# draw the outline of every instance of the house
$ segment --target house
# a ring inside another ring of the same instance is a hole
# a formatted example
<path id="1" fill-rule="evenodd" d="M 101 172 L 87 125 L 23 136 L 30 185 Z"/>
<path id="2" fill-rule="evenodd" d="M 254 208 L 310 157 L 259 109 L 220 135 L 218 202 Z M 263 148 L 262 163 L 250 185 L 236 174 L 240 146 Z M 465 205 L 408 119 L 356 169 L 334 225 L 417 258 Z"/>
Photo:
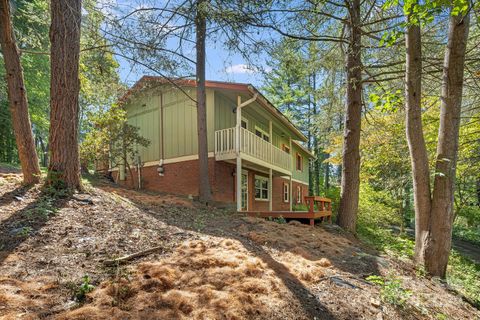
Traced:
<path id="1" fill-rule="evenodd" d="M 301 144 L 307 140 L 303 133 L 297 128 L 256 89 L 249 84 L 207 81 L 206 88 L 209 173 L 213 196 L 215 202 L 236 205 L 238 211 L 291 211 L 295 205 L 303 203 L 304 196 L 308 195 L 309 160 L 314 156 Z M 144 76 L 123 96 L 121 100 L 126 110 L 129 123 L 139 128 L 141 135 L 151 141 L 149 146 L 138 150 L 141 166 L 132 166 L 134 182 L 123 166 L 111 169 L 115 182 L 132 186 L 140 182 L 143 189 L 182 195 L 198 195 L 199 176 L 197 146 L 197 128 L 195 99 L 196 89 L 196 80 L 168 80 L 160 77 Z"/>

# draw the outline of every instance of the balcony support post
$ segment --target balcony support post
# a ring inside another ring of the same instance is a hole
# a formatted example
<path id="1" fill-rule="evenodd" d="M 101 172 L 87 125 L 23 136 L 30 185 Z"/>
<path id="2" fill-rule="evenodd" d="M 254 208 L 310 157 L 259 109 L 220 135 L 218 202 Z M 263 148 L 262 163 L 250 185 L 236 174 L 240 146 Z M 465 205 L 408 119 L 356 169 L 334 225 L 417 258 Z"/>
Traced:
<path id="1" fill-rule="evenodd" d="M 292 175 L 290 175 L 289 178 L 289 211 L 292 211 L 293 209 L 293 199 L 292 195 L 293 197 L 292 180 Z"/>
<path id="2" fill-rule="evenodd" d="M 236 120 L 235 140 L 235 149 L 237 157 L 241 156 L 240 155 L 240 145 L 241 141 L 240 137 L 241 131 L 242 108 L 242 106 L 243 108 L 240 94 L 237 97 Z"/>
<path id="3" fill-rule="evenodd" d="M 241 184 L 242 172 L 242 161 L 240 157 L 241 156 L 237 156 L 236 161 L 236 193 L 237 207 L 237 211 L 241 211 L 242 209 L 242 188 Z M 248 200 L 248 195 L 247 198 Z"/>
<path id="4" fill-rule="evenodd" d="M 273 209 L 273 190 L 273 183 L 272 174 L 272 170 L 270 167 L 269 172 L 269 186 L 268 190 L 269 196 L 269 211 L 272 211 Z"/>
<path id="5" fill-rule="evenodd" d="M 272 122 L 273 121 L 269 120 L 269 141 L 270 145 L 269 152 L 269 161 L 272 162 L 273 160 L 273 152 L 272 148 L 273 144 L 272 138 L 273 140 L 272 129 Z"/>
<path id="6" fill-rule="evenodd" d="M 240 136 L 241 132 L 241 110 L 242 108 L 241 97 L 239 94 L 237 98 L 236 123 L 235 138 L 236 164 L 236 193 L 237 207 L 237 211 L 241 211 L 242 207 L 242 198 L 241 200 L 242 194 L 241 185 L 242 167 L 240 151 L 240 146 L 241 140 Z"/>
<path id="7" fill-rule="evenodd" d="M 294 159 L 297 160 L 294 157 L 294 153 L 292 147 L 292 140 L 290 136 L 289 139 L 289 148 L 291 156 L 290 158 L 291 160 L 290 172 L 291 171 L 289 178 L 289 191 L 290 195 L 289 210 L 292 211 L 293 207 L 293 200 L 292 196 L 293 196 L 292 176 L 295 169 L 294 164 Z"/>

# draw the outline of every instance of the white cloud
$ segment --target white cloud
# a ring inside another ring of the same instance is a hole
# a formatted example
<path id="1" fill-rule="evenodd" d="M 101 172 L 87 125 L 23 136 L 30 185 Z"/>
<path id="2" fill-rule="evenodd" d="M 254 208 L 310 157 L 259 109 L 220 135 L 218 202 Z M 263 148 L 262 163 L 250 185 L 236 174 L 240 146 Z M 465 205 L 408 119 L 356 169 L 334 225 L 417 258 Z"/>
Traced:
<path id="1" fill-rule="evenodd" d="M 255 73 L 257 72 L 256 68 L 248 66 L 249 65 L 243 64 L 235 64 L 237 65 L 232 65 L 226 68 L 225 71 L 226 73 L 235 74 L 250 74 Z"/>

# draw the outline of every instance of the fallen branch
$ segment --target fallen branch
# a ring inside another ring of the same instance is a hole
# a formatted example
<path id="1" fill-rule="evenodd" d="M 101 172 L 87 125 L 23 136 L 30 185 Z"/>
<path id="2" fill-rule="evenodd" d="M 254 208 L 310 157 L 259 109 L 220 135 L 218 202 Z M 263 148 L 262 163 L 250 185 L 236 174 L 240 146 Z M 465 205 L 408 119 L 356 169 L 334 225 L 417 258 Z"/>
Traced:
<path id="1" fill-rule="evenodd" d="M 103 264 L 110 266 L 122 264 L 134 259 L 147 255 L 164 248 L 163 244 L 162 246 L 158 246 L 154 247 L 141 251 L 128 255 L 118 258 L 109 260 L 105 260 L 104 259 Z"/>

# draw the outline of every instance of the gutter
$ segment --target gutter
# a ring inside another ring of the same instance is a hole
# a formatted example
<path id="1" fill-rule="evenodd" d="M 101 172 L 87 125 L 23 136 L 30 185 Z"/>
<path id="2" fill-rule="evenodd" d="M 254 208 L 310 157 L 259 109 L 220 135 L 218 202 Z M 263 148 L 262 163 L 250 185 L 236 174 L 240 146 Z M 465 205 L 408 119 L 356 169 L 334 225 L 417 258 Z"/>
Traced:
<path id="1" fill-rule="evenodd" d="M 269 101 L 254 87 L 250 85 L 247 87 L 249 92 L 254 95 L 258 95 L 259 99 L 269 112 L 280 120 L 286 125 L 288 129 L 289 129 L 296 134 L 297 138 L 302 141 L 305 142 L 307 141 L 307 137 L 281 112 Z"/>

